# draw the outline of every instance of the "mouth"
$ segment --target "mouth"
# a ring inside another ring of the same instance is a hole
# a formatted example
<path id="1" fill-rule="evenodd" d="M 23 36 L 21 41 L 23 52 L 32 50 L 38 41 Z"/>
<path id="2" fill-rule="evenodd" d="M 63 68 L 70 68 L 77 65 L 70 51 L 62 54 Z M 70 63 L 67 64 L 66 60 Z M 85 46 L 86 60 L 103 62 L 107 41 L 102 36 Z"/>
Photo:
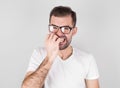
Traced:
<path id="1" fill-rule="evenodd" d="M 61 40 L 59 44 L 60 45 L 64 45 L 67 39 L 66 36 L 59 36 L 59 37 Z"/>
<path id="2" fill-rule="evenodd" d="M 66 39 L 62 38 L 64 39 L 61 39 L 60 45 L 66 44 L 65 43 Z"/>

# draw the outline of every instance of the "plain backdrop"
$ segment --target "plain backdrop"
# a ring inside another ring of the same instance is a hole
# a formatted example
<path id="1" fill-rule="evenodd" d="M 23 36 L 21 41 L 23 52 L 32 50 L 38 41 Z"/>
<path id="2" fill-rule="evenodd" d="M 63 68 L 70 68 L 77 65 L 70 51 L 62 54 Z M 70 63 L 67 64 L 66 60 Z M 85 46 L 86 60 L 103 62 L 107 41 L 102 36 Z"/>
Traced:
<path id="1" fill-rule="evenodd" d="M 92 53 L 96 59 L 96 61 L 98 65 L 100 76 L 100 84 L 101 88 L 119 88 L 120 86 L 120 54 L 119 56 L 120 50 L 120 4 L 119 6 L 120 1 L 114 0 L 0 0 L 0 88 L 20 88 L 26 72 L 31 55 L 35 47 L 44 46 L 44 40 L 46 35 L 48 31 L 48 24 L 49 14 L 51 10 L 54 6 L 61 5 L 69 6 L 74 10 L 76 11 L 77 15 L 77 21 L 78 33 L 74 37 L 72 43 L 75 46 L 79 48 L 88 52 Z"/>

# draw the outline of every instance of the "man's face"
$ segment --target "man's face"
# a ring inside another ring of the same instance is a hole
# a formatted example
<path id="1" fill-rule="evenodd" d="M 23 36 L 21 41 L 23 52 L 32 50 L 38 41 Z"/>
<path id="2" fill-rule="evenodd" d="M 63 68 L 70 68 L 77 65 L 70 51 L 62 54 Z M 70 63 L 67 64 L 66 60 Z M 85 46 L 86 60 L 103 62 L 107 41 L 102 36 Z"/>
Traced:
<path id="1" fill-rule="evenodd" d="M 72 37 L 75 33 L 75 28 L 74 28 L 69 32 L 71 33 L 65 34 L 59 29 L 55 34 L 60 38 L 63 38 L 63 40 L 64 41 L 60 42 L 59 47 L 60 50 L 63 50 L 69 46 L 71 42 L 72 38 Z M 63 17 L 58 17 L 52 16 L 51 19 L 50 24 L 52 25 L 61 26 L 59 27 L 63 26 L 66 26 L 73 27 L 73 24 L 72 19 L 70 15 Z"/>

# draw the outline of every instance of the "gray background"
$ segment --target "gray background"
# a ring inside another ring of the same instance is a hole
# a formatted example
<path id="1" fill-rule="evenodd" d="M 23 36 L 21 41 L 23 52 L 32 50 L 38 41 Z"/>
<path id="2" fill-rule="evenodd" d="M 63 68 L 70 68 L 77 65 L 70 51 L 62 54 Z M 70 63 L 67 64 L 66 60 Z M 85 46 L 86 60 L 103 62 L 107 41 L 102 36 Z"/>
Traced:
<path id="1" fill-rule="evenodd" d="M 78 20 L 77 21 L 78 32 L 76 36 L 74 36 L 72 44 L 84 50 L 92 53 L 95 57 L 98 65 L 100 76 L 100 84 L 101 88 L 119 88 L 120 86 L 120 68 L 119 70 L 120 64 L 120 55 L 119 57 L 120 49 L 120 15 L 120 7 L 119 5 L 120 1 L 112 0 L 40 0 L 0 0 L 0 88 L 20 88 L 21 83 L 24 77 L 28 64 L 29 60 L 34 48 L 45 45 L 44 44 L 44 39 L 46 35 L 48 27 L 47 28 L 48 23 L 49 13 L 52 8 L 57 5 L 64 5 L 71 6 L 73 10 L 75 10 L 77 13 Z"/>

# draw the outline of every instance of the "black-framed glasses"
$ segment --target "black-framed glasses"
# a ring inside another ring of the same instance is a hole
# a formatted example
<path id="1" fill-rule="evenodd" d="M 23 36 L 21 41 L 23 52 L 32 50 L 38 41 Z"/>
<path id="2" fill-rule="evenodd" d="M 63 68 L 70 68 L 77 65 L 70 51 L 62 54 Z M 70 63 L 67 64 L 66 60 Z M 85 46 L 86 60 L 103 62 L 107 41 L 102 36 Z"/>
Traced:
<path id="1" fill-rule="evenodd" d="M 62 33 L 67 34 L 71 33 L 69 32 L 75 27 L 65 26 L 58 26 L 52 24 L 48 25 L 49 27 L 49 31 L 54 33 L 58 32 L 59 29 L 61 29 Z"/>

